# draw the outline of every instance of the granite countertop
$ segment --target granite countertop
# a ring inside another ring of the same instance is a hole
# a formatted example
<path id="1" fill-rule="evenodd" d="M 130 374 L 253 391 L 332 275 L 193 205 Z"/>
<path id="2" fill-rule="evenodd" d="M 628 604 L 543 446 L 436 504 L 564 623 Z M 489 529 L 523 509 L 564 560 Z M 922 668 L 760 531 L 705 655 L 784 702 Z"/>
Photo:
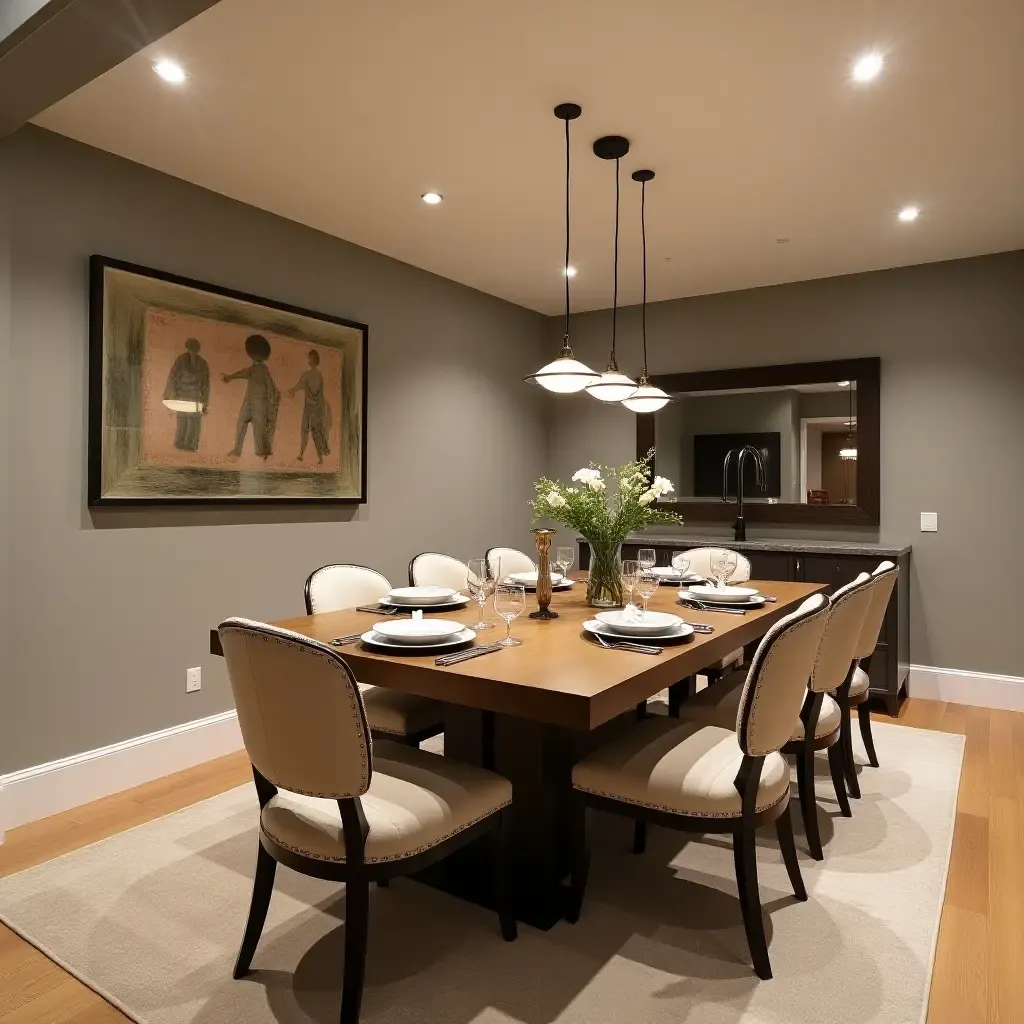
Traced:
<path id="1" fill-rule="evenodd" d="M 744 541 L 733 541 L 729 536 L 697 535 L 645 534 L 629 534 L 626 543 L 646 543 L 657 547 L 672 546 L 680 549 L 707 546 L 722 546 L 741 551 L 787 552 L 814 554 L 835 554 L 889 557 L 896 557 L 912 551 L 911 545 L 895 545 L 878 542 L 856 542 L 836 540 L 784 539 L 761 538 Z"/>

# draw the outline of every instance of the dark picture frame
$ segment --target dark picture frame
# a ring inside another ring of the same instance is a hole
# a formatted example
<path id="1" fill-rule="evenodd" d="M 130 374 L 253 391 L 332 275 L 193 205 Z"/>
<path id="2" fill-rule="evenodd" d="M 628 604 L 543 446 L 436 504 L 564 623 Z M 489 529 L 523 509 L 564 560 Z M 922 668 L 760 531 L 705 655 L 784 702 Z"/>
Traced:
<path id="1" fill-rule="evenodd" d="M 367 369 L 369 328 L 366 324 L 97 254 L 90 258 L 88 488 L 88 507 L 133 506 L 353 505 L 367 501 Z M 166 350 L 157 363 L 153 323 L 170 324 L 168 330 L 202 336 L 204 327 L 215 342 L 203 350 L 200 337 L 188 337 L 183 352 L 201 376 L 175 361 L 168 375 Z M 231 433 L 239 437 L 225 454 L 223 443 L 213 451 L 213 441 Z M 286 437 L 279 428 L 279 409 L 290 427 Z M 214 373 L 214 369 L 228 359 L 232 373 Z M 161 401 L 180 394 L 195 403 Z M 297 376 L 296 369 L 308 361 L 309 371 Z M 331 372 L 320 374 L 321 358 Z M 224 355 L 228 336 L 232 355 Z"/>
<path id="2" fill-rule="evenodd" d="M 820 505 L 784 502 L 774 503 L 748 502 L 743 511 L 748 522 L 762 522 L 877 527 L 880 523 L 880 392 L 881 361 L 878 357 L 654 375 L 650 377 L 651 384 L 671 394 L 785 387 L 801 384 L 815 384 L 848 380 L 856 382 L 857 420 L 856 505 Z M 660 501 L 690 521 L 705 522 L 731 522 L 736 515 L 734 503 L 714 501 Z M 636 414 L 636 447 L 638 460 L 654 446 L 656 438 L 655 414 Z"/>

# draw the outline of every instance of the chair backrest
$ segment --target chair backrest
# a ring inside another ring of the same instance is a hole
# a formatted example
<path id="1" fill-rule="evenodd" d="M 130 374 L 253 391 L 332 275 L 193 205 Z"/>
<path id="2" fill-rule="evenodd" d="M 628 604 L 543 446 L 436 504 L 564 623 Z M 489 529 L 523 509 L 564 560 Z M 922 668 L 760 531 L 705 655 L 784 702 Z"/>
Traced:
<path id="1" fill-rule="evenodd" d="M 305 795 L 335 799 L 355 797 L 368 791 L 372 770 L 370 734 L 356 680 L 342 658 L 329 647 L 292 632 L 245 619 L 231 618 L 220 624 L 219 631 L 245 748 L 255 769 L 275 786 Z"/>
<path id="2" fill-rule="evenodd" d="M 754 758 L 779 750 L 792 736 L 794 723 L 799 715 L 827 617 L 829 599 L 820 593 L 805 600 L 798 609 L 772 626 L 759 644 L 746 678 L 737 714 L 737 738 L 744 753 Z"/>
<path id="3" fill-rule="evenodd" d="M 701 547 L 687 550 L 686 554 L 690 559 L 690 566 L 688 571 L 696 573 L 707 579 L 711 579 L 711 551 L 716 550 L 733 550 L 723 546 Z M 729 583 L 735 584 L 745 582 L 751 578 L 751 562 L 741 553 L 737 552 L 737 568 Z"/>
<path id="4" fill-rule="evenodd" d="M 468 586 L 468 565 L 451 556 L 435 552 L 424 552 L 414 557 L 409 564 L 409 585 L 414 586 L 436 586 L 447 587 L 459 591 L 465 591 Z"/>
<path id="5" fill-rule="evenodd" d="M 855 657 L 859 659 L 867 658 L 874 652 L 893 590 L 899 574 L 899 568 L 890 561 L 884 561 L 871 573 L 872 602 L 865 619 Z"/>
<path id="6" fill-rule="evenodd" d="M 836 689 L 844 683 L 854 661 L 865 619 L 872 602 L 871 576 L 862 572 L 855 580 L 842 587 L 832 595 L 829 611 L 809 684 L 810 689 L 816 693 L 824 693 Z"/>
<path id="7" fill-rule="evenodd" d="M 497 579 L 500 570 L 502 578 L 512 573 L 523 573 L 536 571 L 537 566 L 529 556 L 520 550 L 504 547 L 493 547 L 487 551 L 486 558 L 492 574 Z"/>
<path id="8" fill-rule="evenodd" d="M 315 614 L 370 604 L 387 595 L 392 588 L 388 580 L 381 574 L 367 567 L 349 564 L 334 564 L 324 566 L 314 571 L 308 578 L 305 585 L 305 602 L 307 614 Z"/>

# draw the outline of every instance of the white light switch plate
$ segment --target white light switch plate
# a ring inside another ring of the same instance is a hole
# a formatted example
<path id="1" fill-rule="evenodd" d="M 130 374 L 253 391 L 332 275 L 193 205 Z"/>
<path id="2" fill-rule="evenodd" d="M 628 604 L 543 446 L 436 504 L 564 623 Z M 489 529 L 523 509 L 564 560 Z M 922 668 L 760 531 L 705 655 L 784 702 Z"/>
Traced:
<path id="1" fill-rule="evenodd" d="M 923 532 L 938 532 L 938 517 L 936 512 L 922 512 L 920 515 L 920 530 Z"/>
<path id="2" fill-rule="evenodd" d="M 195 667 L 187 670 L 186 679 L 186 692 L 195 692 L 201 689 L 201 667 Z"/>

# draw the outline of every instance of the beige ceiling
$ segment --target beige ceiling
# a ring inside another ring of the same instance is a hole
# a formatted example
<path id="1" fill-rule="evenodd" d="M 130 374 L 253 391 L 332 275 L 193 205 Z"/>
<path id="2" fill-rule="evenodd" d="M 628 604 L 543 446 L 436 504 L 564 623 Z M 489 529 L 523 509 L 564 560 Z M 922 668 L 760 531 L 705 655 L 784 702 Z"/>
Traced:
<path id="1" fill-rule="evenodd" d="M 646 165 L 658 172 L 648 189 L 650 298 L 661 299 L 959 257 L 1024 247 L 1024 2 L 1018 0 L 451 0 L 226 0 L 39 116 L 38 124 L 537 310 L 554 314 L 561 306 L 562 126 L 550 112 L 557 102 L 578 101 L 585 111 L 574 125 L 574 304 L 582 309 L 610 306 L 613 167 L 591 155 L 592 139 L 611 132 L 628 136 L 634 148 L 623 162 L 623 302 L 639 300 L 639 190 L 628 173 Z M 886 72 L 869 87 L 853 87 L 847 76 L 853 59 L 871 46 L 886 51 Z M 150 71 L 153 60 L 166 55 L 183 63 L 191 78 L 184 88 L 170 88 Z M 894 214 L 905 203 L 919 203 L 922 217 L 913 225 L 897 224 Z M 427 209 L 418 196 L 431 187 L 445 193 L 444 205 Z"/>

